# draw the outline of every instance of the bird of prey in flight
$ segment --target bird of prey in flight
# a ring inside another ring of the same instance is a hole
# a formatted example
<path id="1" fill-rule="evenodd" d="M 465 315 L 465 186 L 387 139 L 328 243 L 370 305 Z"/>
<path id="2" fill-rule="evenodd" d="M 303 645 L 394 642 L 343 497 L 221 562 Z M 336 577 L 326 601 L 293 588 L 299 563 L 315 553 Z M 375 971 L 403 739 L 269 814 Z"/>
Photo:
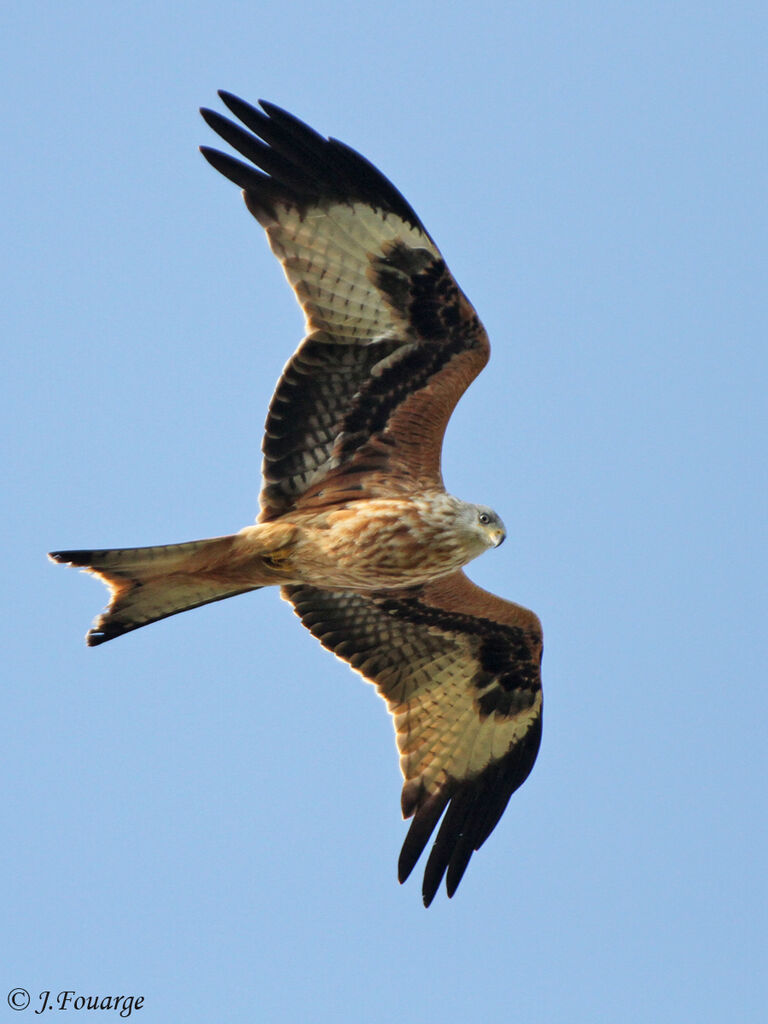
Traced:
<path id="1" fill-rule="evenodd" d="M 458 399 L 488 361 L 489 341 L 476 312 L 454 280 L 432 238 L 404 197 L 371 163 L 339 140 L 325 138 L 285 111 L 262 100 L 259 109 L 224 91 L 220 98 L 240 125 L 207 108 L 200 111 L 209 126 L 246 161 L 203 146 L 207 162 L 242 189 L 247 208 L 262 226 L 306 317 L 306 334 L 278 381 L 267 415 L 263 445 L 263 483 L 257 522 L 232 535 L 172 545 L 126 549 L 58 551 L 50 558 L 90 571 L 108 586 L 111 600 L 86 637 L 91 647 L 178 612 L 274 584 L 319 642 L 375 685 L 393 717 L 403 777 L 402 814 L 412 819 L 399 859 L 399 881 L 407 879 L 442 817 L 425 869 L 422 893 L 428 907 L 445 876 L 448 895 L 452 897 L 471 857 L 494 829 L 510 798 L 531 772 L 541 740 L 541 626 L 534 613 L 480 589 L 465 576 L 463 565 L 504 540 L 505 528 L 494 510 L 448 495 L 441 474 L 441 447 L 446 426 Z"/>

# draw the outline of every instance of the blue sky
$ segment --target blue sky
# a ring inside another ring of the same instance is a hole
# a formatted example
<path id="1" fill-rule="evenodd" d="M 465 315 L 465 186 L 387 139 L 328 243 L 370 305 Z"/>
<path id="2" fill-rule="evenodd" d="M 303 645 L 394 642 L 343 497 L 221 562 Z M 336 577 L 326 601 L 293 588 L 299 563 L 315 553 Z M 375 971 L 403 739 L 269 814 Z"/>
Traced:
<path id="1" fill-rule="evenodd" d="M 766 27 L 765 5 L 617 3 L 329 4 L 31 2 L 0 14 L 3 146 L 4 507 L 2 822 L 0 1020 L 22 1019 L 4 1006 L 10 989 L 42 990 L 145 995 L 141 1021 L 508 1022 L 761 1021 L 766 1003 L 766 480 Z M 461 402 L 447 432 L 443 473 L 452 492 L 500 511 L 510 538 L 469 570 L 481 585 L 535 609 L 545 624 L 545 731 L 539 762 L 453 897 L 422 909 L 418 878 L 397 886 L 400 781 L 390 722 L 374 691 L 318 647 L 275 592 L 263 591 L 179 616 L 92 651 L 81 638 L 105 599 L 99 584 L 46 562 L 47 549 L 164 543 L 238 530 L 257 514 L 260 432 L 274 383 L 300 337 L 302 318 L 259 229 L 232 188 L 195 151 L 213 137 L 196 112 L 223 87 L 254 101 L 265 96 L 362 151 L 392 178 L 424 220 L 492 336 L 492 362 Z"/>

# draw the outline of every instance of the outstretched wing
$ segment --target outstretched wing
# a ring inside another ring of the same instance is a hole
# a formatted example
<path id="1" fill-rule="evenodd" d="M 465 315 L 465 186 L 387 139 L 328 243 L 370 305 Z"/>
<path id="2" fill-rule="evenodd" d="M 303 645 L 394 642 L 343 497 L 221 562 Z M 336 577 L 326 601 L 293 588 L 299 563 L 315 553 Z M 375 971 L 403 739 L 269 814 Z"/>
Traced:
<path id="1" fill-rule="evenodd" d="M 423 587 L 366 596 L 350 592 L 333 592 L 306 586 L 285 587 L 283 591 L 306 627 L 327 647 L 375 685 L 393 715 L 403 777 L 402 808 L 404 817 L 414 816 L 400 855 L 399 876 L 403 882 L 413 869 L 441 816 L 446 811 L 426 865 L 423 887 L 424 904 L 429 906 L 446 872 L 447 893 L 452 897 L 472 855 L 492 832 L 514 791 L 525 781 L 536 759 L 541 735 L 542 700 L 540 678 L 542 642 L 540 622 L 532 612 L 485 592 L 460 572 Z"/>
<path id="2" fill-rule="evenodd" d="M 319 506 L 349 497 L 382 496 L 442 485 L 440 458 L 443 433 L 456 402 L 487 361 L 489 348 L 485 331 L 416 214 L 395 187 L 361 155 L 335 139 L 326 139 L 288 113 L 262 100 L 260 110 L 223 91 L 219 96 L 246 129 L 208 109 L 201 110 L 207 124 L 251 163 L 202 146 L 202 152 L 214 167 L 242 188 L 247 206 L 265 230 L 304 311 L 307 335 L 286 367 L 273 396 L 265 429 L 261 521 L 274 518 L 297 504 Z"/>

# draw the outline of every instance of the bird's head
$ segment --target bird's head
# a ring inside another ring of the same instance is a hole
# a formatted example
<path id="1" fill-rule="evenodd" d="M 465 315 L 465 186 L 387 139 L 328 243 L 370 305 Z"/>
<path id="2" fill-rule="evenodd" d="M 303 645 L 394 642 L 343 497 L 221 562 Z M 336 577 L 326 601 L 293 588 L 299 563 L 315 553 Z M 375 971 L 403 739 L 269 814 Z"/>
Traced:
<path id="1" fill-rule="evenodd" d="M 497 513 L 488 506 L 465 503 L 463 511 L 464 524 L 475 540 L 480 542 L 482 549 L 499 546 L 506 537 L 506 531 L 503 522 Z"/>
<path id="2" fill-rule="evenodd" d="M 487 543 L 489 547 L 498 547 L 504 540 L 506 536 L 506 531 L 503 523 L 499 515 L 492 509 L 486 506 L 480 505 L 475 505 L 477 524 L 487 538 Z"/>

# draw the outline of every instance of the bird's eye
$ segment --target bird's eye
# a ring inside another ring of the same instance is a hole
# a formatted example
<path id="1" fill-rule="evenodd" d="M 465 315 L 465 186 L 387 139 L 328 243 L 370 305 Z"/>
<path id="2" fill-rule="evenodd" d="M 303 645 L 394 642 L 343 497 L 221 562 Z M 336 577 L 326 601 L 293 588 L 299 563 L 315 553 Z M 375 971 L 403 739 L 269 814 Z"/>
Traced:
<path id="1" fill-rule="evenodd" d="M 491 520 L 489 514 L 483 512 L 479 514 L 479 522 L 484 525 L 490 524 Z"/>

